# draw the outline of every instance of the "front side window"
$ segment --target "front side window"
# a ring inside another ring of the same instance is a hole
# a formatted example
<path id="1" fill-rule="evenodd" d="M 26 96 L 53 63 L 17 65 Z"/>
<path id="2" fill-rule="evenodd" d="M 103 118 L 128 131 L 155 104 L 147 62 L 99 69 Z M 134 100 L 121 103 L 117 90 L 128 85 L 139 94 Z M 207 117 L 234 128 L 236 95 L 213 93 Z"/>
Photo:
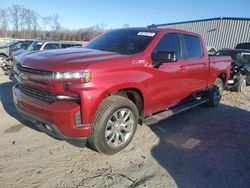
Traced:
<path id="1" fill-rule="evenodd" d="M 45 45 L 44 49 L 58 49 L 59 48 L 59 44 L 57 43 L 49 43 Z"/>
<path id="2" fill-rule="evenodd" d="M 22 47 L 22 42 L 18 42 L 10 46 L 11 49 L 18 49 Z"/>
<path id="3" fill-rule="evenodd" d="M 156 31 L 151 30 L 131 29 L 119 29 L 121 30 L 116 30 L 110 31 L 100 36 L 93 41 L 86 45 L 85 48 L 87 48 L 106 51 L 114 52 L 127 55 L 130 55 L 142 52 L 149 44 L 155 36 L 156 35 Z"/>
<path id="4" fill-rule="evenodd" d="M 41 42 L 35 41 L 27 48 L 27 51 L 31 51 L 40 50 L 40 49 L 44 43 L 45 42 Z"/>
<path id="5" fill-rule="evenodd" d="M 197 59 L 201 58 L 202 54 L 201 45 L 199 38 L 195 36 L 184 34 L 183 35 L 183 39 L 185 44 L 186 50 L 185 58 L 188 59 Z"/>
<path id="6" fill-rule="evenodd" d="M 24 41 L 22 45 L 22 48 L 25 50 L 31 45 L 32 41 Z"/>
<path id="7" fill-rule="evenodd" d="M 153 52 L 153 57 L 155 53 L 161 51 L 165 51 L 176 52 L 176 55 L 177 59 L 180 59 L 181 55 L 180 44 L 178 35 L 175 33 L 169 33 L 167 34 L 161 38 L 161 39 L 158 43 Z"/>

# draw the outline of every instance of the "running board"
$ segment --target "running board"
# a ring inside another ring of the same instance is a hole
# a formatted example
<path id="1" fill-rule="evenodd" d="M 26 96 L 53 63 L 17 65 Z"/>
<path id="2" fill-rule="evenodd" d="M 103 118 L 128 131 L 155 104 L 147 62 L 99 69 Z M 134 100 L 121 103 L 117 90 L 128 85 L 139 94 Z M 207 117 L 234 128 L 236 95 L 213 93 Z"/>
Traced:
<path id="1" fill-rule="evenodd" d="M 177 106 L 165 111 L 163 111 L 159 113 L 153 115 L 146 118 L 145 118 L 144 122 L 148 125 L 150 125 L 158 123 L 163 120 L 171 116 L 179 113 L 194 107 L 207 102 L 209 100 L 206 98 L 201 98 L 199 99 L 195 99 L 191 101 Z"/>

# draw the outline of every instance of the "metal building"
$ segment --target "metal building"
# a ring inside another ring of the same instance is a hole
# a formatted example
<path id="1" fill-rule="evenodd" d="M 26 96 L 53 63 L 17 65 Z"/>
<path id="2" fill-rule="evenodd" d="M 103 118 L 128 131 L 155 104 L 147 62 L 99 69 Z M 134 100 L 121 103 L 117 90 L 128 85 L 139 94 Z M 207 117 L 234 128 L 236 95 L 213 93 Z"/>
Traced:
<path id="1" fill-rule="evenodd" d="M 239 43 L 246 42 L 250 42 L 250 18 L 239 18 L 223 17 L 215 18 L 207 19 L 182 22 L 163 24 L 156 25 L 156 26 L 186 30 L 198 33 L 202 35 L 205 41 L 207 47 L 210 52 L 211 53 L 216 50 L 224 48 L 233 48 Z"/>

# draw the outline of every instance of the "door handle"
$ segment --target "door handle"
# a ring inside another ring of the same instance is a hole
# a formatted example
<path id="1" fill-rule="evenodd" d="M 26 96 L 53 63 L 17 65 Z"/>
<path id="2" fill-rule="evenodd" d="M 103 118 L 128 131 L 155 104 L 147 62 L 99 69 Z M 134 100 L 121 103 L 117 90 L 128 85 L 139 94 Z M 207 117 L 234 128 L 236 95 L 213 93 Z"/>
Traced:
<path id="1" fill-rule="evenodd" d="M 201 68 L 202 67 L 203 68 L 207 68 L 209 66 L 206 64 L 202 64 Z"/>
<path id="2" fill-rule="evenodd" d="M 180 70 L 184 70 L 184 66 L 180 66 L 179 69 Z"/>

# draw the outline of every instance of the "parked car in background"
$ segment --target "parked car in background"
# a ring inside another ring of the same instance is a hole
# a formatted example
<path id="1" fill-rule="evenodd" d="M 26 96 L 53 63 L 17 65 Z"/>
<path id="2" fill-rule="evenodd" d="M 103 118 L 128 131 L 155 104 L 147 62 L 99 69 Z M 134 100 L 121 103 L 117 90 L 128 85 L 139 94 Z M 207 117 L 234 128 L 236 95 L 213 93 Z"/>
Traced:
<path id="1" fill-rule="evenodd" d="M 34 41 L 29 47 L 27 50 L 27 51 L 44 50 L 54 49 L 67 48 L 77 46 L 82 46 L 82 44 L 78 43 L 70 42 L 66 42 L 50 41 Z"/>
<path id="2" fill-rule="evenodd" d="M 250 42 L 246 42 L 244 43 L 240 43 L 236 45 L 235 49 L 246 49 L 250 50 Z"/>
<path id="3" fill-rule="evenodd" d="M 223 89 L 230 75 L 231 63 L 231 57 L 210 57 L 200 35 L 186 31 L 158 28 L 128 28 L 106 32 L 89 43 L 83 48 L 71 48 L 60 50 L 32 52 L 18 55 L 14 67 L 14 73 L 17 83 L 13 88 L 13 100 L 19 113 L 31 121 L 42 131 L 54 137 L 82 147 L 88 141 L 93 148 L 100 152 L 107 154 L 114 154 L 125 148 L 130 142 L 135 134 L 138 123 L 144 121 L 148 124 L 154 124 L 172 115 L 202 104 L 214 107 L 218 106 L 222 96 Z"/>
<path id="4" fill-rule="evenodd" d="M 242 49 L 224 49 L 216 52 L 215 55 L 220 56 L 231 56 L 232 60 L 233 60 L 230 74 L 230 78 L 228 81 L 228 85 L 227 83 L 228 88 L 233 90 L 239 92 L 245 91 L 247 85 L 250 85 L 250 50 Z"/>
<path id="5" fill-rule="evenodd" d="M 14 53 L 19 50 L 25 50 L 30 46 L 33 41 L 34 40 L 24 40 L 22 41 L 12 41 L 4 45 L 0 46 L 0 66 L 4 71 L 7 70 L 6 61 L 6 59 Z"/>
<path id="6" fill-rule="evenodd" d="M 20 49 L 22 49 L 26 50 L 31 44 L 34 40 L 25 40 L 23 41 L 19 41 L 11 42 L 5 45 L 0 46 L 0 58 L 1 56 L 4 60 L 6 58 L 14 52 Z"/>
<path id="7" fill-rule="evenodd" d="M 64 48 L 75 47 L 81 47 L 82 45 L 83 44 L 72 42 L 67 42 L 49 41 L 44 41 L 36 40 L 38 41 L 34 41 L 25 49 L 26 48 L 22 48 L 12 53 L 9 57 L 5 58 L 1 66 L 6 75 L 10 75 L 12 73 L 15 55 L 16 56 L 26 52 L 40 50 L 48 50 Z"/>
<path id="8" fill-rule="evenodd" d="M 0 48 L 2 48 L 10 45 L 18 41 L 14 40 L 10 40 L 6 43 L 4 43 L 0 45 Z"/>

